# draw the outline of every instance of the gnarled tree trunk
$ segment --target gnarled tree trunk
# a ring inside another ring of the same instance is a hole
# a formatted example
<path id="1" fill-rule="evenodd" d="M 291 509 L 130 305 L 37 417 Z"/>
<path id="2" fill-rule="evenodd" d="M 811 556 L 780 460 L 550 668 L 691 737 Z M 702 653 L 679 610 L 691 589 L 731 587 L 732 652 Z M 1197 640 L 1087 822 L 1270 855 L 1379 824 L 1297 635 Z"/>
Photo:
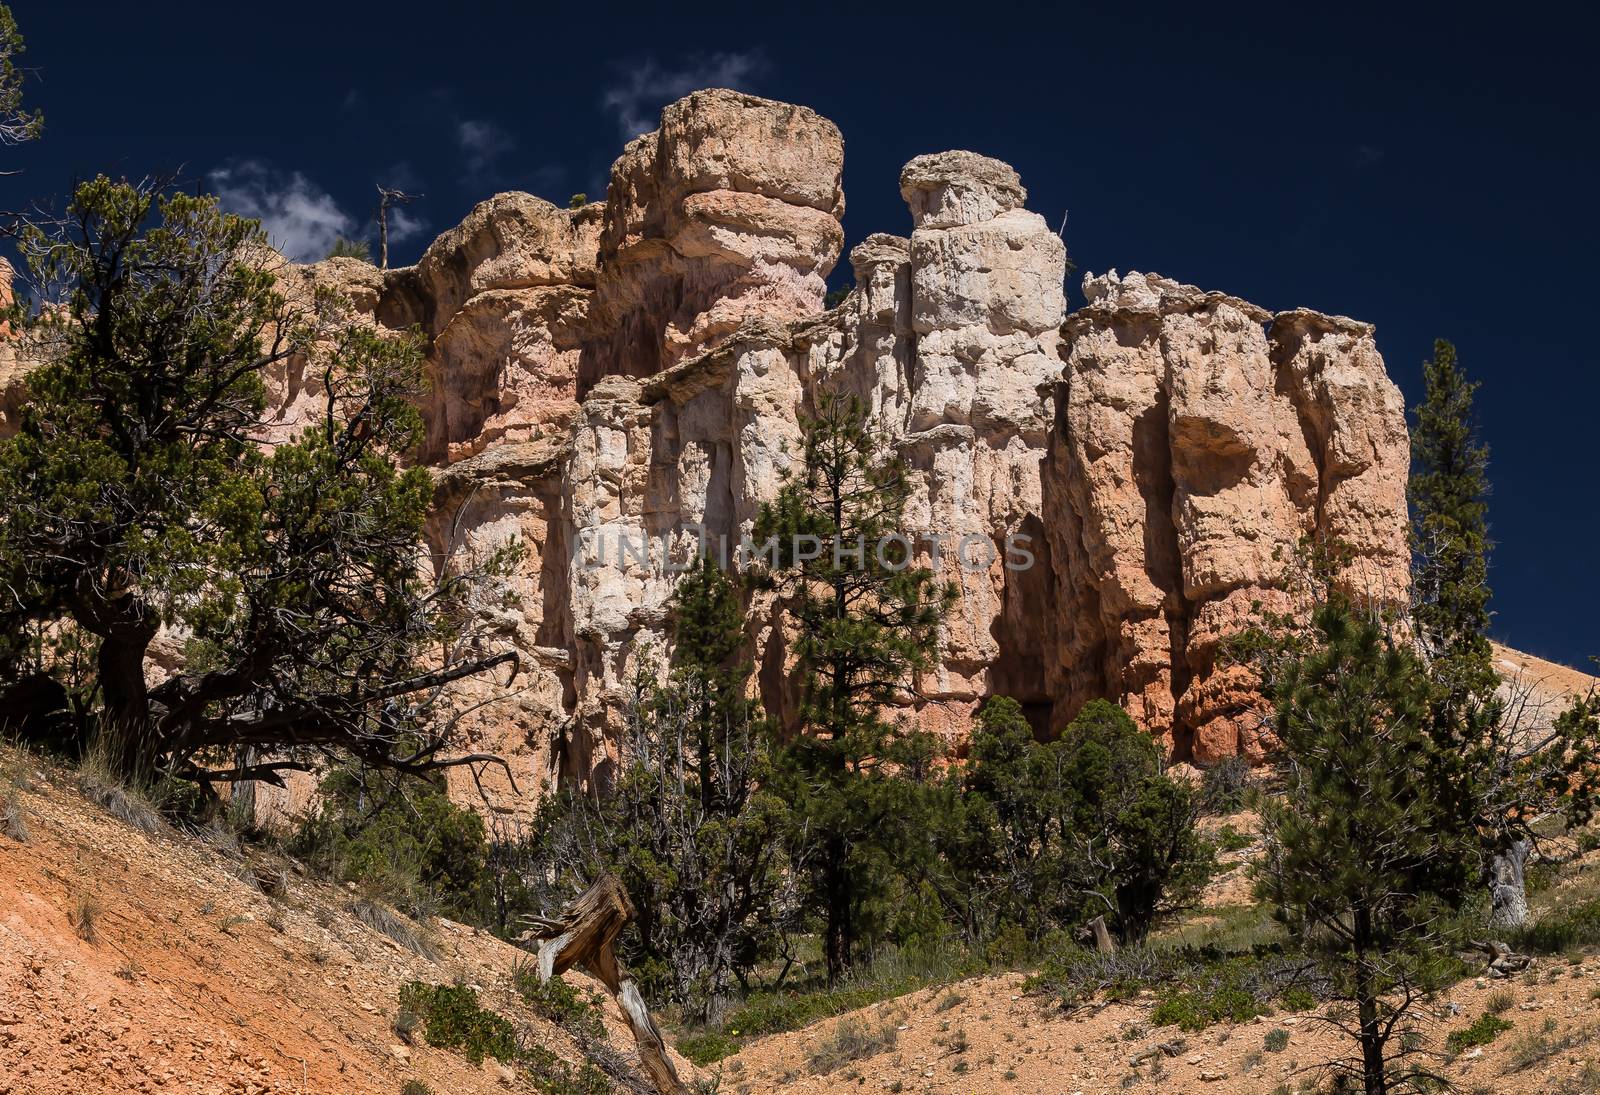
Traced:
<path id="1" fill-rule="evenodd" d="M 677 1075 L 660 1032 L 636 986 L 616 957 L 614 945 L 617 936 L 636 912 L 622 884 L 611 874 L 603 874 L 555 919 L 528 917 L 533 929 L 519 937 L 522 942 L 537 941 L 538 967 L 542 982 L 577 965 L 604 982 L 627 1017 L 644 1067 L 661 1095 L 686 1095 L 688 1089 Z"/>
<path id="2" fill-rule="evenodd" d="M 1528 919 L 1525 873 L 1526 862 L 1531 848 L 1530 842 L 1524 839 L 1511 841 L 1510 847 L 1493 855 L 1490 869 L 1491 923 L 1499 927 L 1523 927 Z"/>

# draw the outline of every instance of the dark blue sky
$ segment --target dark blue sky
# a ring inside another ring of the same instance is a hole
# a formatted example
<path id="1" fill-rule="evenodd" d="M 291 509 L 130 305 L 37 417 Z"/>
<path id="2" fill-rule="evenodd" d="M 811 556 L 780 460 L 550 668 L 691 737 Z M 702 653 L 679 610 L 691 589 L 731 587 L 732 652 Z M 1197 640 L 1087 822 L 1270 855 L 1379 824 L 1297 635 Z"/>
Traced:
<path id="1" fill-rule="evenodd" d="M 576 190 L 597 197 L 628 127 L 689 87 L 720 83 L 811 106 L 839 124 L 846 138 L 847 239 L 910 227 L 896 188 L 899 166 L 917 153 L 967 147 L 1012 162 L 1030 191 L 1030 204 L 1054 224 L 1069 207 L 1068 245 L 1081 270 L 1152 270 L 1279 309 L 1303 305 L 1373 321 L 1391 372 L 1415 403 L 1422 362 L 1436 336 L 1451 337 L 1478 378 L 1483 432 L 1493 449 L 1496 635 L 1525 650 L 1577 664 L 1600 651 L 1600 489 L 1596 485 L 1600 379 L 1591 327 L 1600 293 L 1600 142 L 1593 54 L 1600 20 L 1587 6 L 1414 7 L 1066 4 L 1033 11 L 996 4 L 849 5 L 749 3 L 728 6 L 357 3 L 81 3 L 11 0 L 39 77 L 29 91 L 48 116 L 44 140 L 0 154 L 23 174 L 0 179 L 0 208 L 64 193 L 77 174 L 182 170 L 279 219 L 299 247 L 317 249 L 334 230 L 365 231 L 378 180 L 426 194 L 394 258 L 411 262 L 430 238 L 496 189 L 527 189 L 561 203 Z"/>

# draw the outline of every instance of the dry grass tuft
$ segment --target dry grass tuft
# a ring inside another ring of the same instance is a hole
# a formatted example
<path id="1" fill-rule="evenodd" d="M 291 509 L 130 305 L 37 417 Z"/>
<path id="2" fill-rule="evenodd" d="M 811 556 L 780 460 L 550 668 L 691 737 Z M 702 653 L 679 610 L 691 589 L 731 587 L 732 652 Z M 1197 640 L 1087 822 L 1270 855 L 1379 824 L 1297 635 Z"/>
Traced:
<path id="1" fill-rule="evenodd" d="M 69 920 L 76 934 L 84 941 L 94 945 L 98 940 L 98 922 L 101 910 L 99 904 L 92 897 L 80 896 L 69 914 Z"/>
<path id="2" fill-rule="evenodd" d="M 0 831 L 7 837 L 19 843 L 24 843 L 28 841 L 27 812 L 18 789 L 12 788 L 6 792 L 3 803 L 0 803 Z"/>
<path id="3" fill-rule="evenodd" d="M 350 910 L 353 916 L 369 927 L 392 940 L 413 953 L 432 961 L 439 957 L 438 949 L 424 930 L 385 904 L 370 899 L 360 899 L 352 903 Z"/>
<path id="4" fill-rule="evenodd" d="M 147 834 L 157 833 L 164 828 L 164 823 L 159 813 L 145 796 L 114 778 L 100 765 L 88 757 L 79 771 L 79 785 L 82 793 L 112 816 Z"/>
<path id="5" fill-rule="evenodd" d="M 852 1017 L 846 1017 L 839 1022 L 831 1036 L 819 1042 L 808 1054 L 807 1064 L 812 1075 L 823 1075 L 837 1071 L 852 1063 L 893 1049 L 897 1043 L 898 1031 L 892 1022 L 876 1026 Z"/>

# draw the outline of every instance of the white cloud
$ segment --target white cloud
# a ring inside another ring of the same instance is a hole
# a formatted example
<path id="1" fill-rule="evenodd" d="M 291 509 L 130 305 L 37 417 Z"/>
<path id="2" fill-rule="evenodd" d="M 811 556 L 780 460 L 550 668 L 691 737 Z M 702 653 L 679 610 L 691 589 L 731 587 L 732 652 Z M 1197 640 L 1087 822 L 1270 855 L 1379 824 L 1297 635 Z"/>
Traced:
<path id="1" fill-rule="evenodd" d="M 232 213 L 260 220 L 273 246 L 293 261 L 307 262 L 325 258 L 339 236 L 351 237 L 358 223 L 339 207 L 331 196 L 298 171 L 285 173 L 257 160 L 244 160 L 210 171 L 207 181 L 223 207 Z"/>
<path id="2" fill-rule="evenodd" d="M 492 176 L 495 163 L 500 157 L 515 148 L 515 139 L 496 123 L 486 120 L 466 120 L 458 123 L 457 130 L 458 143 L 463 154 L 464 177 L 468 182 L 478 181 Z"/>
<path id="3" fill-rule="evenodd" d="M 711 87 L 750 90 L 750 83 L 767 69 L 765 58 L 758 52 L 718 52 L 695 58 L 684 68 L 665 69 L 650 58 L 631 68 L 622 82 L 607 88 L 602 98 L 602 105 L 617 116 L 621 133 L 627 140 L 657 127 L 660 108 L 694 90 Z"/>
<path id="4" fill-rule="evenodd" d="M 391 245 L 405 242 L 421 235 L 428 229 L 428 222 L 422 218 L 411 213 L 403 206 L 391 206 L 388 212 L 388 234 Z"/>

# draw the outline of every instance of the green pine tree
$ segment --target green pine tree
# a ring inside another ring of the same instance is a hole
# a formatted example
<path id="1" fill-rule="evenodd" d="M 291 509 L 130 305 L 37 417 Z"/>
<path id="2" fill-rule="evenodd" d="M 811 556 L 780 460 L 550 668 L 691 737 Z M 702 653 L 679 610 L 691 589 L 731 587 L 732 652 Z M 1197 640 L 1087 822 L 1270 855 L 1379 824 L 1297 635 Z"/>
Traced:
<path id="1" fill-rule="evenodd" d="M 1375 621 L 1359 617 L 1338 597 L 1316 610 L 1306 651 L 1278 666 L 1272 682 L 1288 787 L 1264 811 L 1269 853 L 1258 869 L 1258 892 L 1277 906 L 1277 915 L 1321 960 L 1338 996 L 1353 1006 L 1354 1020 L 1340 1024 L 1360 1048 L 1357 1056 L 1330 1064 L 1335 1071 L 1357 1079 L 1370 1095 L 1380 1095 L 1426 1074 L 1412 1063 L 1411 1011 L 1437 984 L 1444 943 L 1432 928 L 1473 863 L 1472 835 L 1457 830 L 1449 793 L 1437 779 L 1436 746 L 1431 736 L 1433 689 L 1423 665 L 1410 649 L 1389 639 Z"/>
<path id="2" fill-rule="evenodd" d="M 1498 683 L 1487 633 L 1491 618 L 1487 563 L 1491 546 L 1487 527 L 1488 449 L 1477 439 L 1472 406 L 1478 383 L 1468 380 L 1458 361 L 1455 346 L 1443 339 L 1436 341 L 1433 358 L 1424 364 L 1425 398 L 1414 410 L 1416 421 L 1412 434 L 1412 472 L 1407 490 L 1412 511 L 1415 597 L 1414 623 L 1452 717 L 1465 717 L 1492 703 Z"/>
<path id="3" fill-rule="evenodd" d="M 896 833 L 908 806 L 892 758 L 900 732 L 884 711 L 905 697 L 913 673 L 928 666 L 941 620 L 955 593 L 927 568 L 916 566 L 900 536 L 910 485 L 905 466 L 870 425 L 864 405 L 856 397 L 822 393 L 814 416 L 803 420 L 803 452 L 774 501 L 763 506 L 754 530 L 757 544 L 774 544 L 768 576 L 777 586 L 796 637 L 794 649 L 804 676 L 800 735 L 787 751 L 779 779 L 805 839 L 796 856 L 822 920 L 829 980 L 837 980 L 880 932 L 904 847 L 896 848 Z"/>
<path id="4" fill-rule="evenodd" d="M 697 1023 L 716 1020 L 736 981 L 744 981 L 754 966 L 772 957 L 782 933 L 791 926 L 791 903 L 784 900 L 786 807 L 770 788 L 772 726 L 747 692 L 752 665 L 744 653 L 743 615 L 738 586 L 707 559 L 680 579 L 672 600 L 673 659 L 663 681 L 641 674 L 627 709 L 621 771 L 612 789 L 598 802 L 570 795 L 546 811 L 546 870 L 565 875 L 572 891 L 583 888 L 602 870 L 615 874 L 632 899 L 638 915 L 623 943 L 630 967 L 651 992 L 679 1004 Z"/>
<path id="5" fill-rule="evenodd" d="M 1487 633 L 1490 622 L 1487 449 L 1477 438 L 1472 403 L 1479 384 L 1467 379 L 1451 343 L 1440 339 L 1425 369 L 1426 395 L 1415 411 L 1411 496 L 1415 599 L 1414 626 L 1434 684 L 1433 735 L 1438 745 L 1436 782 L 1453 789 L 1457 830 L 1476 834 L 1494 922 L 1506 926 L 1523 926 L 1528 915 L 1524 867 L 1537 841 L 1532 819 L 1554 813 L 1563 813 L 1569 826 L 1588 820 L 1596 776 L 1584 759 L 1596 753 L 1595 727 L 1580 703 L 1568 716 L 1547 726 L 1528 705 L 1503 700 Z"/>
<path id="6" fill-rule="evenodd" d="M 1141 942 L 1160 918 L 1192 903 L 1213 866 L 1211 847 L 1195 830 L 1199 803 L 1189 787 L 1165 774 L 1157 745 L 1120 707 L 1100 699 L 1086 705 L 1055 742 L 1039 743 L 1014 700 L 997 696 L 980 711 L 965 763 L 952 772 L 960 791 L 933 819 L 939 835 L 939 865 L 948 880 L 939 888 L 972 943 L 980 945 L 1016 930 L 1032 942 L 1063 926 L 1081 926 L 1099 916 L 1123 942 Z"/>
<path id="7" fill-rule="evenodd" d="M 1122 942 L 1142 942 L 1158 919 L 1192 903 L 1212 870 L 1211 850 L 1197 832 L 1198 800 L 1188 785 L 1166 776 L 1156 741 L 1136 726 L 1126 711 L 1106 700 L 1090 701 L 1069 725 L 1058 745 L 1060 770 L 1071 793 L 1060 836 L 1069 853 L 1064 856 L 1068 890 L 1088 899 L 1077 919 L 1102 913 Z"/>

